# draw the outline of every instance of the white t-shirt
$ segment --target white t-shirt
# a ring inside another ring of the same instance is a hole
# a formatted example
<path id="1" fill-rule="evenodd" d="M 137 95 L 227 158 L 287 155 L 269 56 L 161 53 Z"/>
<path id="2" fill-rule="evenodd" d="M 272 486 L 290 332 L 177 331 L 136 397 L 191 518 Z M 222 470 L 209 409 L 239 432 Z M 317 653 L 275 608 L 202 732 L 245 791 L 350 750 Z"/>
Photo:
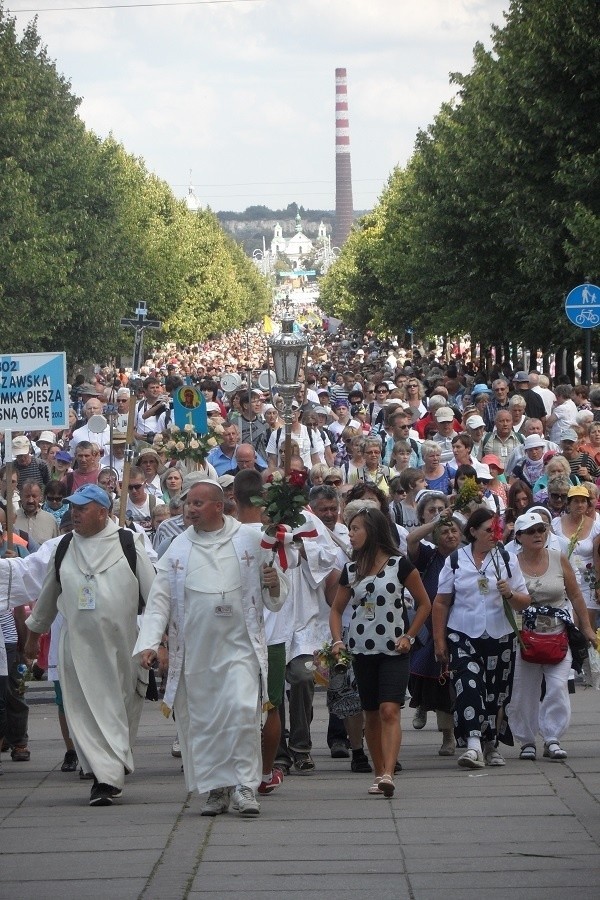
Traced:
<path id="1" fill-rule="evenodd" d="M 299 433 L 292 430 L 292 440 L 298 444 L 301 457 L 305 466 L 310 469 L 313 464 L 311 458 L 311 454 L 318 454 L 321 461 L 324 461 L 324 445 L 319 432 L 316 428 L 312 430 L 312 444 L 306 426 L 301 424 Z M 272 432 L 267 445 L 266 452 L 275 456 L 279 459 L 279 450 L 284 447 L 285 441 L 285 428 L 282 428 L 277 442 L 277 430 Z"/>
<path id="2" fill-rule="evenodd" d="M 551 427 L 549 435 L 550 440 L 560 444 L 562 433 L 566 430 L 577 424 L 577 406 L 572 400 L 568 399 L 563 403 L 556 405 L 551 412 L 556 416 L 557 420 Z"/>

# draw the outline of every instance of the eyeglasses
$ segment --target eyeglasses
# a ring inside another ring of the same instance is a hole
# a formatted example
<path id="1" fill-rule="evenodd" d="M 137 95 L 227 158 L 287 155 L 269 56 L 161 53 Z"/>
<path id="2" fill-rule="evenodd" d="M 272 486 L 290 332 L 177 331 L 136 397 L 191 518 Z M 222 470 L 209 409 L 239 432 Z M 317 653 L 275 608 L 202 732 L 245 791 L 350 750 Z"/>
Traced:
<path id="1" fill-rule="evenodd" d="M 532 526 L 531 528 L 524 530 L 521 534 L 533 535 L 538 534 L 542 534 L 546 532 L 547 528 L 545 525 L 539 524 L 541 525 Z"/>
<path id="2" fill-rule="evenodd" d="M 51 501 L 62 501 L 63 497 L 60 495 L 46 495 L 46 500 Z"/>
<path id="3" fill-rule="evenodd" d="M 566 500 L 568 495 L 566 493 L 562 493 L 550 492 L 549 496 L 554 500 Z"/>
<path id="4" fill-rule="evenodd" d="M 141 484 L 132 484 L 128 485 L 128 491 L 140 490 L 144 488 L 144 484 L 140 483 Z"/>

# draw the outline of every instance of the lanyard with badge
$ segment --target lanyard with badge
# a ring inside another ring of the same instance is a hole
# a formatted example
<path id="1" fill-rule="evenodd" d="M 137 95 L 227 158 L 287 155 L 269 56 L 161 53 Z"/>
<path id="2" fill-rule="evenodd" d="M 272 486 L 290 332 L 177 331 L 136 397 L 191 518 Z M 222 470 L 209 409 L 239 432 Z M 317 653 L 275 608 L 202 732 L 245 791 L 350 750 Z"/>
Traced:
<path id="1" fill-rule="evenodd" d="M 476 564 L 473 557 L 472 562 L 479 575 L 477 579 L 477 585 L 479 593 L 483 596 L 488 595 L 490 590 L 489 579 L 486 573 L 489 566 L 493 559 L 490 559 L 484 569 L 480 569 Z"/>
<path id="2" fill-rule="evenodd" d="M 93 574 L 91 575 L 85 575 L 86 583 L 80 588 L 78 596 L 78 610 L 95 610 L 95 579 Z"/>

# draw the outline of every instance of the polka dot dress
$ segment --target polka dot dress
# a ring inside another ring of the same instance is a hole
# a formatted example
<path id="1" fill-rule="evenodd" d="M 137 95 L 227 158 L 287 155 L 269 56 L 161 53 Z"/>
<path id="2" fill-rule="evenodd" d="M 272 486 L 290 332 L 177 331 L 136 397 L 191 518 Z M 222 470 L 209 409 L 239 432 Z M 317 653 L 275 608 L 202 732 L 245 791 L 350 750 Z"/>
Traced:
<path id="1" fill-rule="evenodd" d="M 347 563 L 340 578 L 341 585 L 350 587 L 353 612 L 349 628 L 348 648 L 352 653 L 371 654 L 396 654 L 395 642 L 404 632 L 405 628 L 402 592 L 403 584 L 414 568 L 410 562 L 403 557 L 391 557 L 377 574 L 368 576 L 355 583 L 356 573 L 356 563 Z M 374 618 L 367 618 L 367 604 L 374 606 Z"/>

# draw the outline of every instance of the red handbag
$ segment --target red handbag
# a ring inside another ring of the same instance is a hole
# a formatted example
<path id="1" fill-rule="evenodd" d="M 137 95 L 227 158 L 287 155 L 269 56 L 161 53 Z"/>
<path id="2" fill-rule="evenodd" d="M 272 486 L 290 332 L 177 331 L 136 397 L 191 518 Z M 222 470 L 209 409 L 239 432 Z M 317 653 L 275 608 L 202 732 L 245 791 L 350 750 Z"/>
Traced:
<path id="1" fill-rule="evenodd" d="M 566 656 L 568 648 L 568 634 L 566 629 L 558 633 L 550 634 L 524 629 L 520 632 L 522 641 L 521 650 L 521 656 L 524 661 L 536 664 L 556 664 L 562 661 Z"/>

